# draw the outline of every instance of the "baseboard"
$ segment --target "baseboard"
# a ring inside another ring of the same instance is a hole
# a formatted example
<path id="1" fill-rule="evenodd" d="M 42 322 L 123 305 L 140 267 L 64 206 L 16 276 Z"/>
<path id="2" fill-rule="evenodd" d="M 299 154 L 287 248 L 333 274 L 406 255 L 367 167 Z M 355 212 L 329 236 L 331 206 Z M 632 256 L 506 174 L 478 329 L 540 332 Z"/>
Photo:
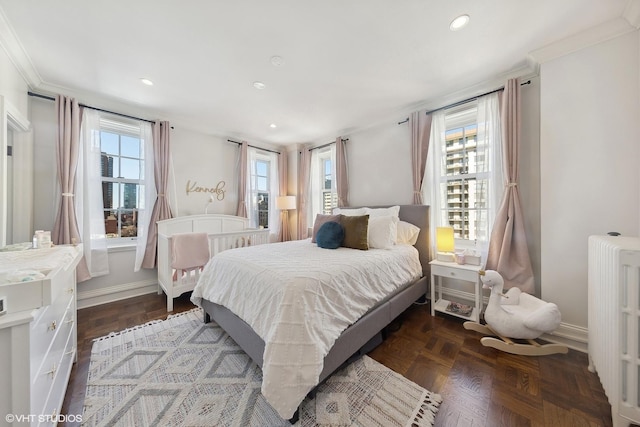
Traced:
<path id="1" fill-rule="evenodd" d="M 77 305 L 78 309 L 86 308 L 99 305 L 122 300 L 129 298 L 153 293 L 157 293 L 158 287 L 157 280 L 148 280 L 121 284 L 88 291 L 79 291 L 77 295 Z"/>
<path id="2" fill-rule="evenodd" d="M 584 327 L 569 324 L 565 323 L 561 323 L 559 327 L 553 332 L 549 334 L 544 334 L 540 337 L 542 340 L 565 345 L 570 348 L 584 353 L 588 352 L 588 329 Z"/>
<path id="3" fill-rule="evenodd" d="M 565 345 L 569 348 L 586 353 L 588 350 L 588 330 L 587 328 L 566 323 L 561 323 L 559 327 L 552 333 L 548 334 L 543 334 L 540 338 L 546 341 Z M 475 297 L 473 293 L 463 291 L 455 289 L 443 288 L 443 293 L 455 300 L 474 301 Z M 485 307 L 488 302 L 488 296 L 483 296 L 483 304 Z"/>

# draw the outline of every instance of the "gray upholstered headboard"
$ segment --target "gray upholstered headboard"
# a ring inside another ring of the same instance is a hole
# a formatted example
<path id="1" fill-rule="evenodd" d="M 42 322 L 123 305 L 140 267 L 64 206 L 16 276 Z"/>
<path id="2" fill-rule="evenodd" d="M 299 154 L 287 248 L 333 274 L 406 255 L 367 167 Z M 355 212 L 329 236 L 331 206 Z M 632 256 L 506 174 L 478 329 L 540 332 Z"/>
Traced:
<path id="1" fill-rule="evenodd" d="M 424 276 L 429 276 L 430 272 L 429 263 L 431 259 L 430 255 L 429 220 L 429 206 L 425 205 L 399 205 L 400 209 L 399 216 L 400 220 L 414 224 L 420 228 L 420 232 L 416 244 L 414 245 L 419 252 L 421 262 Z M 396 205 L 385 205 L 383 206 L 367 206 L 371 208 L 382 208 Z"/>

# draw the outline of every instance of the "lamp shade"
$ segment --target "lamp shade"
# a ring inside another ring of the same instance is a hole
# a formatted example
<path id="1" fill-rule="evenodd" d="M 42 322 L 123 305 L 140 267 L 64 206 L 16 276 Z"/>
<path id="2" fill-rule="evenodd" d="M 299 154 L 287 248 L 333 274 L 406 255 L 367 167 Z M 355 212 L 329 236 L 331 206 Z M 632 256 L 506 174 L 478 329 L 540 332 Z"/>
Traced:
<path id="1" fill-rule="evenodd" d="M 281 210 L 289 210 L 296 209 L 296 197 L 294 196 L 280 196 L 276 198 L 276 209 Z"/>
<path id="2" fill-rule="evenodd" d="M 454 252 L 454 231 L 452 227 L 436 227 L 436 246 L 438 252 Z"/>

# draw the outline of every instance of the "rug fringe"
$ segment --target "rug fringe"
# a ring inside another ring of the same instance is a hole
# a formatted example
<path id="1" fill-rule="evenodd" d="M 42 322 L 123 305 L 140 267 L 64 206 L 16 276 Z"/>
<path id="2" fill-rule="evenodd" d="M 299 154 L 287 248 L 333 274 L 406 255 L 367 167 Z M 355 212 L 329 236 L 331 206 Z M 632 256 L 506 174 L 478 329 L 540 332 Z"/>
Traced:
<path id="1" fill-rule="evenodd" d="M 143 324 L 138 325 L 116 332 L 111 332 L 104 336 L 93 339 L 92 342 L 99 342 L 111 338 L 122 335 L 129 332 L 138 330 L 147 326 L 156 325 L 154 324 L 162 323 L 163 321 L 179 317 L 190 314 L 197 311 L 202 311 L 202 308 L 198 307 L 187 311 L 169 315 L 166 319 L 159 319 L 153 320 Z"/>
<path id="2" fill-rule="evenodd" d="M 410 418 L 407 427 L 432 427 L 435 423 L 435 417 L 439 407 L 442 402 L 442 398 L 441 395 L 433 393 L 427 390 L 426 389 L 420 399 L 421 403 L 416 409 Z"/>

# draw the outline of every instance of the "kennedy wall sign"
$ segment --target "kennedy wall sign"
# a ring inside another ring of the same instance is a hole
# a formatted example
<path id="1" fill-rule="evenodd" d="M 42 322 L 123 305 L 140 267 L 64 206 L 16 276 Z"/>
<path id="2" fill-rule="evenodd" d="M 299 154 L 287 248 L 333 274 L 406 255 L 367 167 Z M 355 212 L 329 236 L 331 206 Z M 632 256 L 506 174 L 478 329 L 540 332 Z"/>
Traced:
<path id="1" fill-rule="evenodd" d="M 222 201 L 224 198 L 226 190 L 224 189 L 225 185 L 225 181 L 219 181 L 215 187 L 199 186 L 196 181 L 192 182 L 188 179 L 186 186 L 186 192 L 187 196 L 193 193 L 203 193 L 208 194 L 215 197 L 217 200 Z"/>

